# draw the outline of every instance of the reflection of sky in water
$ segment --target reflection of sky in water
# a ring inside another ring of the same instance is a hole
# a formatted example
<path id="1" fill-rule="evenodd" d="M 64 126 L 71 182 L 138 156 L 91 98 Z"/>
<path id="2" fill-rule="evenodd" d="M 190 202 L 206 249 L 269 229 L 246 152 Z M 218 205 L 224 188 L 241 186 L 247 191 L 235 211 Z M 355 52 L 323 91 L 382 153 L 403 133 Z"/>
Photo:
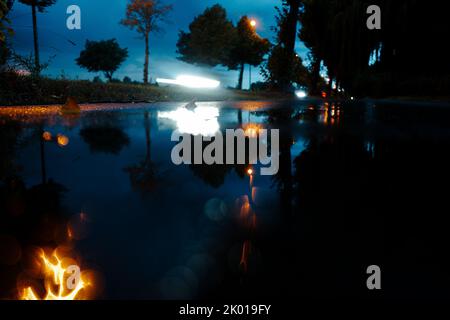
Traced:
<path id="1" fill-rule="evenodd" d="M 252 212 L 242 212 L 243 223 L 266 231 L 280 220 L 280 199 L 273 177 L 254 176 L 250 184 L 248 175 L 240 175 L 235 167 L 227 171 L 216 167 L 209 172 L 205 167 L 194 170 L 191 166 L 174 166 L 169 156 L 175 143 L 169 140 L 174 129 L 194 134 L 210 134 L 220 129 L 243 127 L 267 122 L 267 115 L 258 111 L 251 103 L 243 103 L 241 117 L 237 105 L 225 103 L 199 103 L 195 110 L 182 109 L 183 104 L 166 104 L 144 105 L 120 111 L 111 109 L 108 113 L 88 107 L 79 116 L 66 119 L 53 110 L 49 116 L 46 110 L 33 110 L 47 119 L 43 129 L 55 136 L 60 133 L 68 137 L 69 143 L 63 148 L 54 143 L 45 143 L 45 153 L 48 177 L 65 186 L 69 190 L 62 199 L 69 215 L 85 211 L 93 222 L 90 236 L 76 243 L 83 257 L 89 263 L 97 266 L 105 277 L 108 298 L 187 298 L 198 297 L 219 283 L 227 272 L 234 274 L 245 254 L 252 260 L 251 252 L 260 252 L 265 262 L 272 260 L 266 249 L 248 242 L 248 235 L 236 230 L 236 217 L 232 211 L 240 198 L 252 203 Z M 324 107 L 308 111 L 306 106 L 299 106 L 306 112 L 293 119 L 287 131 L 292 161 L 305 151 L 311 138 L 330 139 L 332 131 L 325 131 L 332 123 L 323 121 Z M 23 168 L 18 172 L 28 188 L 41 182 L 39 142 L 33 134 L 37 123 L 24 121 L 25 127 L 16 162 Z M 108 134 L 113 128 L 129 138 L 129 143 L 113 147 L 117 154 L 92 150 L 92 146 L 80 136 L 81 129 L 103 126 Z M 130 174 L 125 169 L 131 166 L 154 169 L 155 190 L 145 194 L 135 191 L 130 182 Z M 355 130 L 364 142 L 371 141 L 361 149 L 375 157 L 376 141 L 361 123 Z M 14 118 L 36 117 L 32 110 L 16 109 L 4 109 L 5 114 L 13 113 Z M 223 182 L 214 187 L 207 180 L 223 174 Z M 336 121 L 335 127 L 346 123 Z M 360 151 L 352 142 L 350 147 Z M 272 279 L 279 279 L 276 273 Z"/>
<path id="2" fill-rule="evenodd" d="M 251 195 L 248 176 L 240 177 L 235 170 L 224 172 L 214 170 L 208 175 L 224 174 L 223 184 L 214 188 L 188 166 L 174 166 L 170 158 L 171 149 L 176 144 L 170 140 L 173 129 L 193 134 L 212 134 L 221 128 L 235 128 L 240 126 L 238 122 L 238 108 L 221 108 L 220 104 L 198 103 L 198 107 L 193 110 L 163 104 L 154 108 L 139 107 L 121 111 L 113 110 L 106 113 L 98 110 L 82 112 L 80 116 L 68 125 L 64 118 L 57 115 L 50 122 L 46 122 L 43 129 L 54 135 L 59 133 L 68 136 L 70 143 L 62 149 L 55 143 L 45 143 L 47 176 L 68 188 L 63 201 L 70 214 L 85 212 L 91 217 L 93 226 L 89 237 L 78 242 L 79 249 L 86 258 L 99 266 L 106 279 L 108 297 L 171 298 L 191 298 L 206 290 L 205 283 L 220 281 L 222 267 L 214 253 L 223 243 L 233 219 L 232 210 L 236 199 L 244 195 Z M 80 135 L 81 129 L 104 126 L 118 128 L 129 138 L 129 143 L 119 147 L 117 154 L 95 151 Z M 131 187 L 130 177 L 125 168 L 138 165 L 146 158 L 146 125 L 150 134 L 150 155 L 158 185 L 152 193 L 143 195 Z M 29 133 L 29 139 L 18 154 L 18 161 L 22 167 L 20 174 L 28 187 L 40 183 L 39 143 Z M 276 205 L 276 195 L 270 177 L 259 177 L 254 184 L 273 196 L 264 198 Z M 260 223 L 274 219 L 270 211 L 260 218 Z M 243 244 L 232 242 L 229 249 L 234 253 Z M 243 125 L 248 122 L 248 114 L 244 110 Z M 146 109 L 149 113 L 147 125 L 144 113 Z M 28 131 L 34 131 L 34 123 L 30 123 Z M 141 283 L 143 292 L 138 290 L 136 283 Z M 250 115 L 252 122 L 261 117 Z M 220 203 L 218 207 L 213 204 Z"/>

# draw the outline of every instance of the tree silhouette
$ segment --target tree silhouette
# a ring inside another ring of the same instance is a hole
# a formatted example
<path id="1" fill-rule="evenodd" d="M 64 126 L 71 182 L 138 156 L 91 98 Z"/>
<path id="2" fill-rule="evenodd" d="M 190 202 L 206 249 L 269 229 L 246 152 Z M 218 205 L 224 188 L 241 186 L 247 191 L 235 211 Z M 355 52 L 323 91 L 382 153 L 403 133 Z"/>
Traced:
<path id="1" fill-rule="evenodd" d="M 208 8 L 200 15 L 195 18 L 189 27 L 189 32 L 180 31 L 177 45 L 178 59 L 188 63 L 213 67 L 220 65 L 226 66 L 231 70 L 239 69 L 239 78 L 237 88 L 242 89 L 243 76 L 245 64 L 257 66 L 263 61 L 264 55 L 270 50 L 270 43 L 268 39 L 261 38 L 255 31 L 250 22 L 247 16 L 243 16 L 238 23 L 237 27 L 234 27 L 232 23 L 227 17 L 226 10 L 218 4 Z"/>
<path id="2" fill-rule="evenodd" d="M 250 21 L 247 16 L 243 16 L 238 23 L 236 30 L 236 36 L 233 44 L 233 48 L 231 52 L 229 66 L 230 64 L 230 69 L 234 69 L 237 65 L 239 68 L 239 79 L 237 87 L 238 89 L 242 89 L 243 76 L 245 63 L 255 66 L 260 65 L 263 60 L 264 56 L 270 49 L 270 43 L 268 39 L 261 38 L 255 31 L 254 27 L 252 27 Z"/>
<path id="3" fill-rule="evenodd" d="M 8 36 L 13 34 L 13 30 L 10 26 L 10 20 L 6 17 L 8 13 L 12 6 L 13 2 L 10 0 L 6 2 L 1 0 L 0 4 L 0 66 L 5 64 L 10 53 L 10 51 L 7 44 L 7 40 Z"/>
<path id="4" fill-rule="evenodd" d="M 39 70 L 40 66 L 39 49 L 38 39 L 37 20 L 37 11 L 42 13 L 43 12 L 44 12 L 46 8 L 51 6 L 56 3 L 56 0 L 19 0 L 19 2 L 23 3 L 23 4 L 31 6 L 32 10 L 33 30 L 34 48 L 36 69 Z"/>
<path id="5" fill-rule="evenodd" d="M 172 9 L 172 5 L 164 5 L 158 0 L 131 0 L 127 7 L 126 14 L 126 18 L 121 21 L 121 24 L 137 31 L 145 39 L 145 52 L 144 75 L 143 80 L 146 85 L 148 82 L 149 56 L 149 37 L 151 32 L 157 32 L 161 31 L 160 23 L 164 21 L 169 13 Z"/>
<path id="6" fill-rule="evenodd" d="M 155 165 L 152 160 L 151 153 L 151 123 L 149 117 L 149 112 L 145 110 L 144 117 L 144 123 L 146 142 L 146 154 L 145 159 L 136 165 L 130 166 L 124 169 L 129 175 L 131 184 L 134 189 L 143 192 L 141 193 L 151 192 L 156 188 L 157 184 Z"/>
<path id="7" fill-rule="evenodd" d="M 80 54 L 76 61 L 79 66 L 85 68 L 90 72 L 104 72 L 106 78 L 108 78 L 111 82 L 113 74 L 125 60 L 128 56 L 128 50 L 119 46 L 115 39 L 99 41 L 86 41 L 85 48 Z"/>
<path id="8" fill-rule="evenodd" d="M 266 81 L 274 88 L 281 88 L 286 83 L 290 83 L 292 82 L 304 86 L 309 85 L 309 73 L 302 60 L 298 55 L 289 53 L 281 46 L 277 44 L 271 51 L 267 60 L 262 67 L 262 74 Z M 292 64 L 290 69 L 285 69 L 285 61 L 288 59 L 292 60 Z"/>
<path id="9" fill-rule="evenodd" d="M 376 1 L 346 0 L 329 1 L 325 0 L 302 0 L 299 18 L 301 23 L 300 40 L 311 50 L 313 83 L 317 83 L 320 79 L 319 73 L 321 65 L 325 66 L 330 80 L 328 83 L 330 91 L 333 83 L 347 92 L 359 95 L 375 94 L 384 95 L 414 94 L 427 90 L 431 92 L 445 91 L 450 67 L 443 39 L 448 38 L 449 31 L 445 11 L 435 6 L 425 6 L 421 1 L 398 1 L 380 0 Z M 382 9 L 382 30 L 369 30 L 366 26 L 368 15 L 366 11 L 369 5 L 377 4 Z M 369 63 L 374 55 L 373 61 Z"/>
<path id="10" fill-rule="evenodd" d="M 206 9 L 201 15 L 197 16 L 189 26 L 189 32 L 180 32 L 177 44 L 177 53 L 180 55 L 178 59 L 188 63 L 200 65 L 205 65 L 213 67 L 219 65 L 229 65 L 231 52 L 236 36 L 236 31 L 232 23 L 227 17 L 226 10 L 221 6 L 217 4 L 212 7 Z"/>
<path id="11" fill-rule="evenodd" d="M 278 13 L 277 18 L 277 26 L 275 30 L 277 33 L 277 47 L 273 49 L 278 51 L 275 52 L 278 56 L 283 58 L 278 60 L 282 70 L 286 70 L 286 74 L 280 73 L 276 82 L 278 89 L 287 90 L 291 85 L 292 79 L 289 75 L 288 70 L 292 70 L 295 62 L 294 59 L 296 58 L 294 50 L 297 32 L 298 19 L 300 7 L 300 0 L 283 0 L 282 7 L 277 9 Z"/>
<path id="12" fill-rule="evenodd" d="M 0 181 L 4 180 L 10 172 L 15 172 L 16 168 L 14 161 L 16 149 L 19 143 L 23 129 L 23 126 L 18 122 L 13 121 L 11 122 L 6 122 L 0 126 L 0 159 L 2 159 L 0 162 Z"/>
<path id="13" fill-rule="evenodd" d="M 2 46 L 6 39 L 6 35 L 9 33 L 10 34 L 12 33 L 12 29 L 6 25 L 10 23 L 10 22 L 6 17 L 12 6 L 12 1 L 3 1 L 1 2 L 0 3 L 0 44 L 1 42 Z"/>

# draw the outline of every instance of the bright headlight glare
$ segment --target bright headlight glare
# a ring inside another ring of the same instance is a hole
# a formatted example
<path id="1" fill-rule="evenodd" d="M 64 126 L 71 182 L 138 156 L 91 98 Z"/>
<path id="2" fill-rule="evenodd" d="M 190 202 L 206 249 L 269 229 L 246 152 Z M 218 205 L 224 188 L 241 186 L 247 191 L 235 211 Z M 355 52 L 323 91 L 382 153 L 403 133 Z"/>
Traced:
<path id="1" fill-rule="evenodd" d="M 295 92 L 296 96 L 299 98 L 303 98 L 307 97 L 307 93 L 303 90 L 299 90 Z"/>
<path id="2" fill-rule="evenodd" d="M 183 75 L 179 75 L 175 80 L 171 79 L 158 78 L 156 80 L 158 83 L 178 85 L 190 88 L 198 88 L 213 89 L 219 87 L 220 83 L 219 81 L 214 80 L 206 78 L 193 76 Z"/>

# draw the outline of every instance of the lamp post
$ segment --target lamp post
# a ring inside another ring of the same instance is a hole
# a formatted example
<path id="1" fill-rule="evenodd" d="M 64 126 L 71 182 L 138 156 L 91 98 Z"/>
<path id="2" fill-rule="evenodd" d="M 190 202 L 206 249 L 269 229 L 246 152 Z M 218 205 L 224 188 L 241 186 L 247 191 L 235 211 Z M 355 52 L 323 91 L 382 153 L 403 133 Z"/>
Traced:
<path id="1" fill-rule="evenodd" d="M 252 84 L 251 73 L 252 71 L 251 64 L 249 64 L 249 91 L 251 91 L 251 82 Z M 250 25 L 255 31 L 256 33 L 256 27 L 257 23 L 255 19 L 251 19 L 250 21 Z"/>

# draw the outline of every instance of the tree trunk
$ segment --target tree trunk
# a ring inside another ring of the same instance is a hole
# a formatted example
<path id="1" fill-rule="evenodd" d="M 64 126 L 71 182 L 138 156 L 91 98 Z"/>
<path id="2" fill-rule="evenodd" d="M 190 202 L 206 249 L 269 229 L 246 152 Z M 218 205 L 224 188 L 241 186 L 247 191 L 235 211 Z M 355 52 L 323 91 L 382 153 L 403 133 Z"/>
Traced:
<path id="1" fill-rule="evenodd" d="M 148 80 L 149 58 L 149 34 L 146 34 L 145 37 L 145 54 L 144 73 L 144 80 L 143 78 L 144 84 L 148 84 Z"/>
<path id="2" fill-rule="evenodd" d="M 32 5 L 32 13 L 33 27 L 34 45 L 35 59 L 35 63 L 36 71 L 39 75 L 40 71 L 40 67 L 39 50 L 38 39 L 37 22 L 36 9 L 36 5 Z"/>
<path id="3" fill-rule="evenodd" d="M 238 82 L 237 89 L 242 90 L 243 84 L 243 77 L 245 64 L 243 62 L 240 67 L 239 78 Z"/>
<path id="4" fill-rule="evenodd" d="M 283 62 L 283 69 L 287 71 L 289 75 L 292 69 L 293 61 L 295 46 L 297 35 L 297 29 L 298 19 L 300 7 L 300 0 L 288 0 L 289 10 L 286 23 L 284 32 L 285 36 L 285 47 L 288 58 Z M 281 89 L 286 90 L 290 88 L 292 81 L 291 77 L 282 77 L 280 84 Z"/>
<path id="5" fill-rule="evenodd" d="M 300 7 L 300 1 L 298 0 L 291 0 L 288 2 L 290 7 L 289 12 L 287 18 L 286 43 L 285 43 L 287 51 L 292 54 L 294 53 L 295 44 L 296 40 L 297 30 L 298 19 Z"/>
<path id="6" fill-rule="evenodd" d="M 311 74 L 311 83 L 310 94 L 313 95 L 317 95 L 319 94 L 319 90 L 318 85 L 320 78 L 320 67 L 321 63 L 320 59 L 315 58 L 315 60 L 313 63 Z"/>

